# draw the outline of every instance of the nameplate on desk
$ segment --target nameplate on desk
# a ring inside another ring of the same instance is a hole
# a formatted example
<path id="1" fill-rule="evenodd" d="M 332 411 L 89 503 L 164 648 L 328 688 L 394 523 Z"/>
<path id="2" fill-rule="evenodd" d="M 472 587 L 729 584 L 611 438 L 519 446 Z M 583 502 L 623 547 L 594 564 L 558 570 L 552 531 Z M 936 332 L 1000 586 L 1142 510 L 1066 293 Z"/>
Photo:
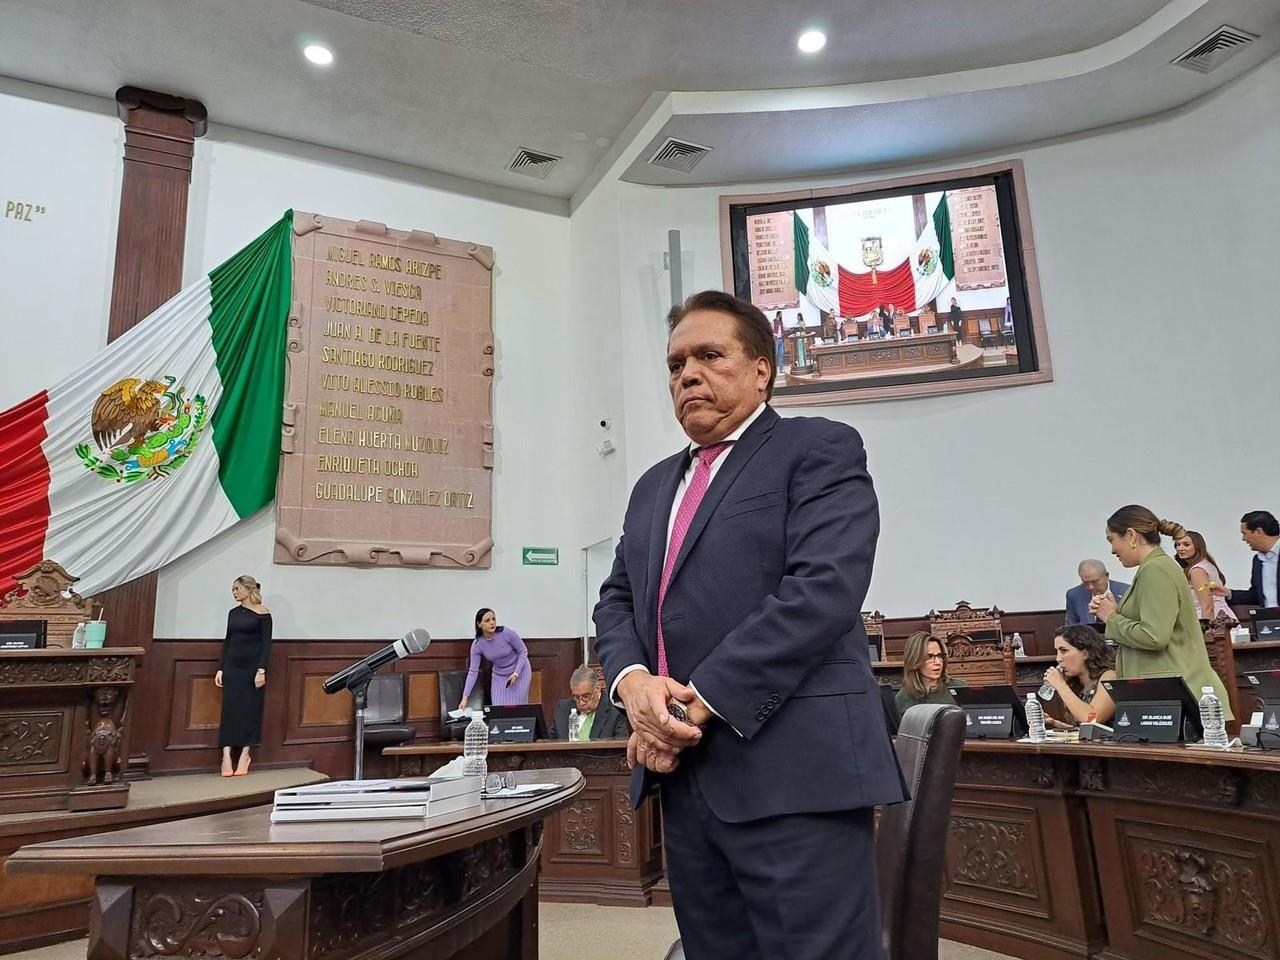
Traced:
<path id="1" fill-rule="evenodd" d="M 41 638 L 35 634 L 0 634 L 0 650 L 29 650 L 42 648 Z"/>
<path id="2" fill-rule="evenodd" d="M 1010 739 L 1013 733 L 1014 711 L 1011 705 L 991 705 L 989 706 L 964 706 L 966 717 L 966 739 Z"/>
<path id="3" fill-rule="evenodd" d="M 1182 738 L 1183 712 L 1182 704 L 1177 701 L 1152 701 L 1116 702 L 1113 723 L 1114 739 L 1118 741 L 1135 741 L 1166 743 L 1178 742 Z"/>
<path id="4" fill-rule="evenodd" d="M 491 742 L 502 743 L 533 743 L 535 739 L 535 719 L 530 717 L 491 718 L 489 729 L 489 737 Z"/>

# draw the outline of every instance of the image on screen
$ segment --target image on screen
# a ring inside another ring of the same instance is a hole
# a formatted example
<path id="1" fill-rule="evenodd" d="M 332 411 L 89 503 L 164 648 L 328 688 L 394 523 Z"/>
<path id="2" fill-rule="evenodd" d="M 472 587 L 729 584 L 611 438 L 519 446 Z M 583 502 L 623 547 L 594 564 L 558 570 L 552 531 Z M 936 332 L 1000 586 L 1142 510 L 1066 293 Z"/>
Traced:
<path id="1" fill-rule="evenodd" d="M 774 386 L 775 396 L 810 395 L 878 386 L 991 378 L 1037 369 L 1019 245 L 1011 182 L 996 176 L 974 181 L 939 182 L 889 194 L 863 195 L 730 207 L 735 293 L 761 308 L 773 327 L 778 371 Z"/>

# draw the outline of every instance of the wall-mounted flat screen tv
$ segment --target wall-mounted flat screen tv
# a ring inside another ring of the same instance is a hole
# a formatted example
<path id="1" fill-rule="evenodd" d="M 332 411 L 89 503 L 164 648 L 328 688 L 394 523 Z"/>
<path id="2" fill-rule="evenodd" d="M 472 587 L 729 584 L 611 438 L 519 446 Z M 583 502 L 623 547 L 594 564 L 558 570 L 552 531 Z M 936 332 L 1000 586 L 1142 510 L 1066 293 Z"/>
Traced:
<path id="1" fill-rule="evenodd" d="M 778 372 L 774 386 L 775 403 L 808 404 L 956 392 L 1045 381 L 1052 378 L 1029 229 L 1030 223 L 1020 165 L 1011 162 L 1000 166 L 818 191 L 722 198 L 722 234 L 727 234 L 726 280 L 735 294 L 762 309 L 773 328 Z"/>

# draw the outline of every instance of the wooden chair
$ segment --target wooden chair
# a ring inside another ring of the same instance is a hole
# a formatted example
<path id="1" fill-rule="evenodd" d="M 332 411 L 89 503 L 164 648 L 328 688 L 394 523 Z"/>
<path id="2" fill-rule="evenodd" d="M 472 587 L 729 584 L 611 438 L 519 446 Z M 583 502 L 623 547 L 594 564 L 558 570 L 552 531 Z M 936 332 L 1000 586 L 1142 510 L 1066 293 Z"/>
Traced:
<path id="1" fill-rule="evenodd" d="M 1238 679 L 1234 662 L 1234 652 L 1230 631 L 1237 625 L 1236 621 L 1221 612 L 1211 621 L 1201 621 L 1208 655 L 1211 664 L 1226 689 L 1231 710 L 1236 719 L 1234 725 L 1228 724 L 1229 730 L 1233 735 L 1238 732 L 1238 725 L 1249 719 L 1241 702 Z"/>
<path id="2" fill-rule="evenodd" d="M 947 643 L 948 673 L 953 677 L 975 684 L 1016 684 L 1014 652 L 1011 644 L 1003 636 L 1001 621 L 1003 614 L 996 606 L 986 610 L 975 610 L 965 601 L 960 601 L 954 609 L 929 612 L 930 632 Z"/>
<path id="3" fill-rule="evenodd" d="M 42 620 L 46 622 L 46 643 L 49 648 L 71 648 L 74 630 L 79 623 L 96 618 L 101 610 L 101 604 L 91 599 L 82 598 L 72 588 L 79 578 L 71 575 L 57 562 L 46 559 L 15 577 L 18 585 L 0 600 L 0 620 Z"/>
<path id="4" fill-rule="evenodd" d="M 877 659 L 882 660 L 888 659 L 887 652 L 885 648 L 884 621 L 884 615 L 877 610 L 873 612 L 862 611 L 861 615 L 865 630 L 870 644 L 874 644 L 879 652 Z"/>

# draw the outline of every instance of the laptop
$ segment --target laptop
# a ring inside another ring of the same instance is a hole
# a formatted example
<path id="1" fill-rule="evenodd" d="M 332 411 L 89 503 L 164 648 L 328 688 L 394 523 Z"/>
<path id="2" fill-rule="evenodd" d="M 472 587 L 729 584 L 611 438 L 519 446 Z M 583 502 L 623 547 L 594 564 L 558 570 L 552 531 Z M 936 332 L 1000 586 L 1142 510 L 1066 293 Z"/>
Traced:
<path id="1" fill-rule="evenodd" d="M 486 720 L 489 725 L 489 739 L 491 743 L 527 743 L 548 738 L 541 705 L 537 704 L 524 704 L 522 705 L 488 706 L 484 707 Z"/>
<path id="2" fill-rule="evenodd" d="M 1181 707 L 1182 722 L 1181 729 L 1174 730 L 1172 739 L 1199 740 L 1203 735 L 1203 729 L 1200 721 L 1198 697 L 1194 695 L 1181 676 L 1155 676 L 1140 678 L 1105 680 L 1101 682 L 1116 705 L 1116 716 L 1111 723 L 1117 740 L 1126 740 L 1126 729 L 1130 724 L 1125 723 L 1125 706 L 1149 703 L 1175 703 Z M 1132 739 L 1155 740 L 1150 731 L 1143 731 Z"/>

